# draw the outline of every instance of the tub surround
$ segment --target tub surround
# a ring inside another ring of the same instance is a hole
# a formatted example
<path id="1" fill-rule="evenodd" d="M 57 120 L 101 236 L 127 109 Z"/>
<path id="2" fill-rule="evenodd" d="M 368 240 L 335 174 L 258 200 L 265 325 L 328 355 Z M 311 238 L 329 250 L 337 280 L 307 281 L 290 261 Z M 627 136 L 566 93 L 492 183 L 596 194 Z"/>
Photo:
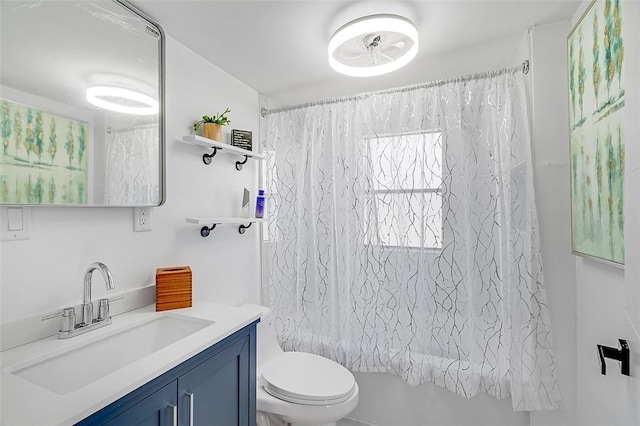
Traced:
<path id="1" fill-rule="evenodd" d="M 73 424 L 101 409 L 234 333 L 259 318 L 257 313 L 237 308 L 206 302 L 197 302 L 193 307 L 170 311 L 183 316 L 201 320 L 215 321 L 212 325 L 205 328 L 109 374 L 83 387 L 62 395 L 54 393 L 11 374 L 12 366 L 43 358 L 50 354 L 57 353 L 112 334 L 117 331 L 166 313 L 156 312 L 153 304 L 113 317 L 113 324 L 78 337 L 61 340 L 55 335 L 4 351 L 1 355 L 2 417 L 0 421 L 3 425 L 36 424 Z"/>

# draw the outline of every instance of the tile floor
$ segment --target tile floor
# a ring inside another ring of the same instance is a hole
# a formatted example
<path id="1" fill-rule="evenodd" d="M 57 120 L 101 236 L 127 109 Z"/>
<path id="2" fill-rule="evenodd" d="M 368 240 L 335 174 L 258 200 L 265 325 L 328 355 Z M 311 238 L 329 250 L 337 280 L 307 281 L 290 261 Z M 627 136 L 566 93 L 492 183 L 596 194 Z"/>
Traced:
<path id="1" fill-rule="evenodd" d="M 366 423 L 359 421 L 347 418 L 346 418 L 337 422 L 337 426 L 375 426 L 371 424 L 370 423 Z"/>

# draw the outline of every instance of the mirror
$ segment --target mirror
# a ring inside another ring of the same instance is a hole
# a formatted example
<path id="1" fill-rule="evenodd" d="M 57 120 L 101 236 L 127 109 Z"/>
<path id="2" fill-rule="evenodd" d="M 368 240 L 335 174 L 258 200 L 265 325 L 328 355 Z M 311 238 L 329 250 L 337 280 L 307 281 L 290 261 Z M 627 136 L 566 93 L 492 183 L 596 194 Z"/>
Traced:
<path id="1" fill-rule="evenodd" d="M 2 43 L 0 65 L 0 205 L 110 206 L 158 206 L 164 202 L 164 174 L 163 61 L 164 39 L 162 29 L 129 4 L 119 0 L 55 0 L 23 1 L 0 1 L 0 37 Z"/>

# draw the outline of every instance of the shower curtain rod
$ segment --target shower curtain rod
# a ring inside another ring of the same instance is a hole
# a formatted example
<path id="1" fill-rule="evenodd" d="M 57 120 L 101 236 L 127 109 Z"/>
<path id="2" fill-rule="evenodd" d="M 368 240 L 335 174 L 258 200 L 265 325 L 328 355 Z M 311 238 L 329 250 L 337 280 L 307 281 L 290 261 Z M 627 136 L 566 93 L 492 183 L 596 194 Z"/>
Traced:
<path id="1" fill-rule="evenodd" d="M 530 64 L 529 60 L 525 60 L 519 65 L 486 72 L 467 75 L 459 77 L 414 85 L 407 86 L 379 91 L 359 94 L 307 103 L 290 106 L 271 109 L 261 108 L 261 113 L 262 117 L 277 113 L 321 105 L 325 105 L 361 99 L 365 99 L 371 96 L 384 95 L 397 93 L 439 86 L 450 83 L 472 81 L 482 78 L 498 76 L 509 73 L 514 73 L 520 71 L 524 74 L 528 74 L 530 68 Z"/>
<path id="2" fill-rule="evenodd" d="M 156 128 L 159 126 L 156 124 L 146 124 L 148 125 L 133 126 L 135 127 L 127 128 L 119 128 L 107 127 L 106 131 L 109 135 L 113 132 L 124 132 L 134 130 L 138 130 L 152 128 Z"/>

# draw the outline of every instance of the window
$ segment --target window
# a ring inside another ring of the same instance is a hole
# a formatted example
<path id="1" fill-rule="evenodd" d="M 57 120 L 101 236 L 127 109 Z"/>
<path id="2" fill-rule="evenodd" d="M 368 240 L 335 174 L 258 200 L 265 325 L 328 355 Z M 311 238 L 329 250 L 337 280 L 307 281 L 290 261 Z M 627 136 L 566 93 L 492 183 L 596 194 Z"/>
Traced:
<path id="1" fill-rule="evenodd" d="M 393 247 L 442 248 L 442 136 L 440 132 L 427 132 L 370 138 L 369 147 L 371 155 L 370 167 L 372 172 L 372 201 L 373 207 L 370 211 L 370 222 L 366 223 L 365 238 L 369 243 Z"/>

